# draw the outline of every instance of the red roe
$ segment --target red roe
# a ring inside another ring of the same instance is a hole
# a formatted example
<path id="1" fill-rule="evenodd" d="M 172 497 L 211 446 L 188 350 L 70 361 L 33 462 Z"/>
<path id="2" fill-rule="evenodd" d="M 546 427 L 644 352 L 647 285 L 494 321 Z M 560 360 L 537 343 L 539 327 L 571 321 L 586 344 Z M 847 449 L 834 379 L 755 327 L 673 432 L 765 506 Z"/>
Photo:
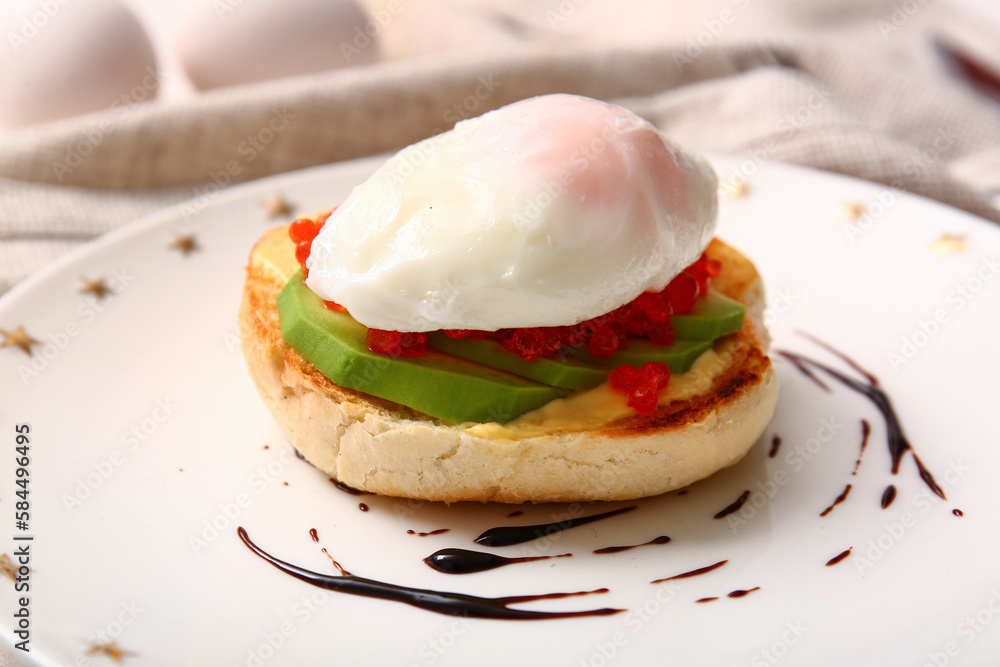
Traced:
<path id="1" fill-rule="evenodd" d="M 659 392 L 668 386 L 670 375 L 669 367 L 661 362 L 648 362 L 639 368 L 626 364 L 618 367 L 609 375 L 609 385 L 613 391 L 627 396 L 629 406 L 636 410 L 640 415 L 649 415 L 654 412 L 658 404 Z"/>
<path id="2" fill-rule="evenodd" d="M 423 355 L 426 351 L 426 345 L 427 337 L 425 333 L 419 332 L 403 332 L 374 329 L 368 329 L 366 342 L 369 349 L 373 352 L 393 357 L 404 356 L 414 357 Z"/>
<path id="3" fill-rule="evenodd" d="M 302 269 L 304 280 L 308 275 L 308 269 L 306 263 L 311 251 L 312 242 L 322 229 L 330 215 L 333 211 L 319 215 L 315 220 L 310 218 L 298 218 L 289 225 L 288 232 L 290 238 L 296 246 L 295 256 Z M 348 312 L 345 308 L 332 301 L 323 301 L 325 307 L 336 312 Z"/>
<path id="4" fill-rule="evenodd" d="M 310 218 L 298 218 L 289 225 L 288 232 L 290 238 L 296 246 L 295 256 L 303 271 L 303 278 L 308 277 L 308 270 L 305 264 L 311 251 L 312 242 L 325 224 L 332 211 L 320 215 L 315 220 Z"/>
<path id="5" fill-rule="evenodd" d="M 502 341 L 505 348 L 518 354 L 528 360 L 534 360 L 547 356 L 546 333 L 542 328 L 522 328 L 512 330 Z"/>
<path id="6" fill-rule="evenodd" d="M 689 273 L 683 272 L 674 278 L 666 288 L 666 295 L 672 307 L 675 314 L 685 314 L 690 312 L 701 291 L 700 284 L 697 278 Z"/>

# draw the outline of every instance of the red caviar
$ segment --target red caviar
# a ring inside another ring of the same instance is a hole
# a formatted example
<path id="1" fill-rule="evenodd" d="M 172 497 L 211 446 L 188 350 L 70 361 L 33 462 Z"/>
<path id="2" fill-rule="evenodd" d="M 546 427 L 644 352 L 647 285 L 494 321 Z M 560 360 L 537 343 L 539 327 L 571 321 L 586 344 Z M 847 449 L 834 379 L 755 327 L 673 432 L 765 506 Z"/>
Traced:
<path id="1" fill-rule="evenodd" d="M 311 251 L 311 244 L 320 231 L 331 214 L 326 213 L 319 216 L 315 220 L 310 218 L 298 218 L 291 223 L 288 230 L 289 236 L 296 245 L 295 256 L 302 268 L 305 278 L 308 274 L 306 262 Z"/>
<path id="2" fill-rule="evenodd" d="M 322 229 L 332 212 L 333 211 L 319 215 L 316 219 L 306 218 L 298 218 L 289 225 L 288 232 L 290 238 L 296 245 L 295 256 L 303 271 L 303 279 L 308 278 L 308 270 L 306 263 L 311 251 L 312 242 Z M 324 306 L 333 311 L 347 313 L 347 309 L 333 301 L 324 301 Z"/>
<path id="3" fill-rule="evenodd" d="M 639 368 L 627 364 L 617 367 L 609 376 L 609 384 L 613 391 L 628 396 L 628 405 L 642 415 L 648 415 L 653 413 L 657 406 L 659 398 L 659 391 L 663 389 L 669 384 L 670 372 L 669 367 L 661 362 L 648 362 Z"/>
<path id="4" fill-rule="evenodd" d="M 698 298 L 707 294 L 711 279 L 719 274 L 722 264 L 703 255 L 698 260 L 671 281 L 666 288 L 658 292 L 645 292 L 632 301 L 607 314 L 568 327 L 551 327 L 506 329 L 495 332 L 481 332 L 481 336 L 498 340 L 508 349 L 528 359 L 551 356 L 564 347 L 577 347 L 586 344 L 592 355 L 604 357 L 611 356 L 623 347 L 629 336 L 645 338 L 658 345 L 670 345 L 676 337 L 670 321 L 671 315 L 689 313 Z M 538 338 L 536 334 L 526 335 L 526 331 L 541 331 L 545 336 L 544 352 L 539 352 Z"/>
<path id="5" fill-rule="evenodd" d="M 426 351 L 426 345 L 427 337 L 425 333 L 419 332 L 403 332 L 374 329 L 368 329 L 366 342 L 369 350 L 376 353 L 394 357 L 403 356 L 422 356 Z"/>
<path id="6" fill-rule="evenodd" d="M 685 314 L 690 312 L 701 290 L 700 284 L 697 278 L 689 273 L 683 272 L 674 278 L 666 288 L 666 296 L 671 305 L 675 314 Z"/>

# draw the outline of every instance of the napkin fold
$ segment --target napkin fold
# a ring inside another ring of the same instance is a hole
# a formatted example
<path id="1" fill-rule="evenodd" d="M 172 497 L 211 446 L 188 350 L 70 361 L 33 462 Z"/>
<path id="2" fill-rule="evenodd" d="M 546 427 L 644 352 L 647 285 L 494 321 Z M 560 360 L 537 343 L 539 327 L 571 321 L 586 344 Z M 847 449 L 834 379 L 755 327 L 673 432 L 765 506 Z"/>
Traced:
<path id="1" fill-rule="evenodd" d="M 529 96 L 555 92 L 575 93 L 615 101 L 635 110 L 690 149 L 745 156 L 745 166 L 719 176 L 725 181 L 752 180 L 752 165 L 765 161 L 783 161 L 851 175 L 924 195 L 1000 223 L 995 199 L 1000 190 L 1000 105 L 948 68 L 941 44 L 960 49 L 1000 73 L 1000 53 L 981 26 L 948 5 L 910 0 L 848 0 L 832 4 L 771 0 L 696 3 L 697 13 L 677 2 L 634 0 L 615 4 L 581 0 L 527 4 L 468 0 L 461 3 L 439 3 L 445 15 L 417 2 L 405 7 L 381 35 L 387 59 L 379 64 L 208 92 L 183 101 L 120 105 L 105 112 L 0 135 L 0 293 L 82 243 L 155 210 L 235 184 L 277 173 L 391 151 L 451 127 L 457 121 Z M 645 7 L 657 18 L 674 7 L 680 20 L 653 26 L 640 12 Z M 469 25 L 483 29 L 483 45 L 471 44 Z"/>

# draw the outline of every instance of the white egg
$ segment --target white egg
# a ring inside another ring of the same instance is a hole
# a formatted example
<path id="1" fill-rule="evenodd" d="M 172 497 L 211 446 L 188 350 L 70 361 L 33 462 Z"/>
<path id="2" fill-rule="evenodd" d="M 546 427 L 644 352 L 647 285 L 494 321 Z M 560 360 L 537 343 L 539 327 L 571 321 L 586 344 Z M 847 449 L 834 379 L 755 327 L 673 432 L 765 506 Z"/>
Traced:
<path id="1" fill-rule="evenodd" d="M 130 105 L 156 97 L 158 87 L 156 61 L 150 41 L 142 27 L 131 12 L 115 0 L 4 0 L 0 9 L 0 32 L 7 43 L 0 51 L 0 125 L 12 128 L 75 115 L 120 105 Z"/>
<path id="2" fill-rule="evenodd" d="M 660 289 L 698 257 L 714 234 L 717 209 L 717 178 L 705 160 L 683 153 L 650 124 L 622 107 L 579 96 L 549 95 L 522 101 L 455 125 L 454 129 L 409 147 L 392 157 L 342 203 L 312 244 L 307 285 L 322 298 L 342 304 L 359 322 L 378 329 L 424 331 L 448 328 L 490 330 L 503 328 L 568 325 L 607 313 L 649 289 Z"/>
<path id="3" fill-rule="evenodd" d="M 202 89 L 226 86 L 310 73 L 374 61 L 378 54 L 378 36 L 384 26 L 378 20 L 370 19 L 353 0 L 215 0 L 200 3 L 181 24 L 176 40 L 176 51 L 192 83 Z"/>

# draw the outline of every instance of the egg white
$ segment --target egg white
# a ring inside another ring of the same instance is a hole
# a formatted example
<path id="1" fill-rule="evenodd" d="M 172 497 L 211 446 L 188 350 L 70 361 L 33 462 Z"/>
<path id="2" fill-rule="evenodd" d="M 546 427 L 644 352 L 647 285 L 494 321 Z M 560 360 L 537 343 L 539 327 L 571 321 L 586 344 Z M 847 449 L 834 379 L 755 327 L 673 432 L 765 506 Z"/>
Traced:
<path id="1" fill-rule="evenodd" d="M 501 328 L 569 325 L 609 312 L 648 290 L 659 290 L 699 256 L 714 234 L 717 211 L 717 178 L 708 163 L 670 143 L 655 127 L 624 108 L 584 97 L 559 94 L 526 99 L 458 124 L 451 130 L 408 147 L 392 157 L 338 207 L 312 245 L 307 285 L 322 298 L 342 304 L 358 321 L 372 328 L 405 331 L 448 329 L 496 330 Z"/>

